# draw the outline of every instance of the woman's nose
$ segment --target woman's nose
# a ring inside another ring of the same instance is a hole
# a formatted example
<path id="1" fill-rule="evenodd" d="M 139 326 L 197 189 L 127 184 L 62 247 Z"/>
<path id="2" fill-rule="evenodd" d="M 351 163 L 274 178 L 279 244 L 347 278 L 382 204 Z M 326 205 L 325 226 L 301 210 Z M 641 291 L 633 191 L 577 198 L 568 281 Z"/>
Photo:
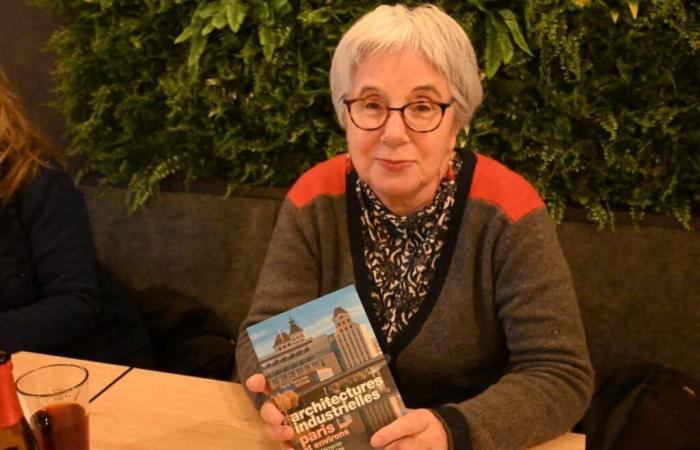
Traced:
<path id="1" fill-rule="evenodd" d="M 384 126 L 382 136 L 382 141 L 389 145 L 397 145 L 402 144 L 408 141 L 407 127 L 400 111 L 389 111 L 389 115 L 387 121 Z"/>

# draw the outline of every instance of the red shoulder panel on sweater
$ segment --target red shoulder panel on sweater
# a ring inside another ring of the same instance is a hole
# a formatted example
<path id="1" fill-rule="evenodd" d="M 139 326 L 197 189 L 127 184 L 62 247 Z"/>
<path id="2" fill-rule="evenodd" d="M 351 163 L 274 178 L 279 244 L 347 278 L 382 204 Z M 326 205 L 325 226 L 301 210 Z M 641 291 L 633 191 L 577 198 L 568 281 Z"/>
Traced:
<path id="1" fill-rule="evenodd" d="M 545 206 L 543 201 L 533 186 L 520 175 L 512 171 L 500 163 L 486 156 L 478 154 L 469 198 L 482 200 L 498 206 L 512 222 L 516 222 L 525 215 L 534 210 Z"/>
<path id="2" fill-rule="evenodd" d="M 347 154 L 340 154 L 318 164 L 303 174 L 295 183 L 287 194 L 287 198 L 299 209 L 321 195 L 340 195 L 345 193 L 346 176 L 345 169 Z"/>

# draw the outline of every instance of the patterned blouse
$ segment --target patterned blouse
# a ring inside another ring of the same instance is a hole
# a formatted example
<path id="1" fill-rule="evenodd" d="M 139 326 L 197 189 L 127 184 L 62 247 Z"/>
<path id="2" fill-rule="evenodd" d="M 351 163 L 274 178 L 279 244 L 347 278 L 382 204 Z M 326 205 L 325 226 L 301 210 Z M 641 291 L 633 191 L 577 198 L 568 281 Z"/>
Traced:
<path id="1" fill-rule="evenodd" d="M 397 216 L 388 210 L 376 196 L 368 185 L 358 178 L 355 188 L 360 204 L 365 263 L 370 277 L 370 294 L 375 314 L 381 326 L 381 331 L 389 344 L 405 329 L 425 298 L 435 275 L 437 261 L 441 253 L 446 237 L 457 185 L 455 180 L 442 179 L 437 193 L 431 203 L 415 213 L 404 217 Z M 452 162 L 455 173 L 459 173 L 462 163 L 461 157 L 457 152 Z"/>

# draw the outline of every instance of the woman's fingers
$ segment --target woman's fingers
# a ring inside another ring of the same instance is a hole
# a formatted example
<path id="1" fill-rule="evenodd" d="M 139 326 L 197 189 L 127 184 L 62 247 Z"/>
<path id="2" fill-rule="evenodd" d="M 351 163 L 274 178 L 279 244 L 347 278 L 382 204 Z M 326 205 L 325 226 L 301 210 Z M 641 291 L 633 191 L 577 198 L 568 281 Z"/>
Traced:
<path id="1" fill-rule="evenodd" d="M 294 434 L 292 428 L 286 425 L 275 425 L 265 424 L 265 431 L 268 437 L 273 440 L 278 441 L 288 441 L 292 439 Z M 281 444 L 285 444 L 284 442 Z"/>
<path id="2" fill-rule="evenodd" d="M 265 422 L 271 425 L 280 425 L 284 423 L 284 417 L 283 415 L 271 400 L 266 400 L 263 404 L 260 410 L 260 414 Z"/>
<path id="3" fill-rule="evenodd" d="M 445 429 L 439 419 L 430 411 L 426 409 L 409 410 L 407 414 L 399 418 L 377 431 L 371 438 L 372 447 L 386 448 L 386 450 L 421 449 L 446 450 L 449 446 Z"/>
<path id="4" fill-rule="evenodd" d="M 271 400 L 266 400 L 260 408 L 260 415 L 265 423 L 265 431 L 269 438 L 276 441 L 280 441 L 280 448 L 284 450 L 294 450 L 288 441 L 292 439 L 294 435 L 293 429 L 284 423 L 284 416 Z M 271 391 L 264 374 L 255 374 L 246 379 L 246 386 L 251 392 L 262 393 L 269 395 Z"/>
<path id="5" fill-rule="evenodd" d="M 267 400 L 262 406 L 260 410 L 260 414 L 265 424 L 265 429 L 266 433 L 272 440 L 281 441 L 288 441 L 292 439 L 294 435 L 293 429 L 284 423 L 284 417 L 271 400 Z M 282 448 L 291 448 L 288 442 L 281 442 Z"/>
<path id="6" fill-rule="evenodd" d="M 395 420 L 391 423 L 382 428 L 373 435 L 370 442 L 373 447 L 382 447 L 386 446 L 392 442 L 404 437 L 415 435 L 425 430 L 429 424 L 423 421 L 421 416 L 416 414 L 414 411 L 410 411 L 409 413 Z"/>
<path id="7" fill-rule="evenodd" d="M 246 380 L 246 387 L 252 392 L 262 393 L 270 395 L 271 391 L 268 384 L 266 378 L 263 374 L 258 373 L 251 376 Z"/>

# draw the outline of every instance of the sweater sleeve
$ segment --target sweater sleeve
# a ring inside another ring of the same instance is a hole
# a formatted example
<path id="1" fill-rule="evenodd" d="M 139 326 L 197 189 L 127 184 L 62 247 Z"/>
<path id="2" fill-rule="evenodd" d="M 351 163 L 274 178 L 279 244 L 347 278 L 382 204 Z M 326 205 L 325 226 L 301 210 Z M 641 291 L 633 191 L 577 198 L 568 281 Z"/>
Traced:
<path id="1" fill-rule="evenodd" d="M 494 249 L 493 269 L 495 299 L 508 350 L 508 370 L 497 382 L 475 397 L 458 404 L 445 405 L 437 410 L 450 429 L 455 449 L 518 449 L 539 444 L 567 431 L 581 418 L 590 400 L 593 388 L 593 371 L 588 355 L 582 323 L 568 267 L 561 251 L 555 230 L 544 208 L 532 212 L 505 228 Z"/>
<path id="2" fill-rule="evenodd" d="M 26 301 L 26 307 L 0 312 L 0 346 L 11 352 L 23 350 L 32 351 L 55 351 L 88 331 L 100 314 L 96 260 L 87 210 L 82 195 L 74 185 L 72 179 L 62 171 L 53 169 L 42 169 L 38 178 L 32 183 L 24 187 L 18 195 L 17 203 L 19 220 L 28 238 L 31 254 L 31 260 L 38 289 L 38 298 Z"/>
<path id="3" fill-rule="evenodd" d="M 302 216 L 299 211 L 289 200 L 285 200 L 282 207 L 272 235 L 261 271 L 250 311 L 241 326 L 236 351 L 236 362 L 238 375 L 242 383 L 251 375 L 262 372 L 247 332 L 247 327 L 320 296 L 320 272 L 318 248 L 308 226 L 304 226 Z M 260 407 L 264 399 L 262 395 L 254 396 L 249 393 L 256 406 Z"/>

